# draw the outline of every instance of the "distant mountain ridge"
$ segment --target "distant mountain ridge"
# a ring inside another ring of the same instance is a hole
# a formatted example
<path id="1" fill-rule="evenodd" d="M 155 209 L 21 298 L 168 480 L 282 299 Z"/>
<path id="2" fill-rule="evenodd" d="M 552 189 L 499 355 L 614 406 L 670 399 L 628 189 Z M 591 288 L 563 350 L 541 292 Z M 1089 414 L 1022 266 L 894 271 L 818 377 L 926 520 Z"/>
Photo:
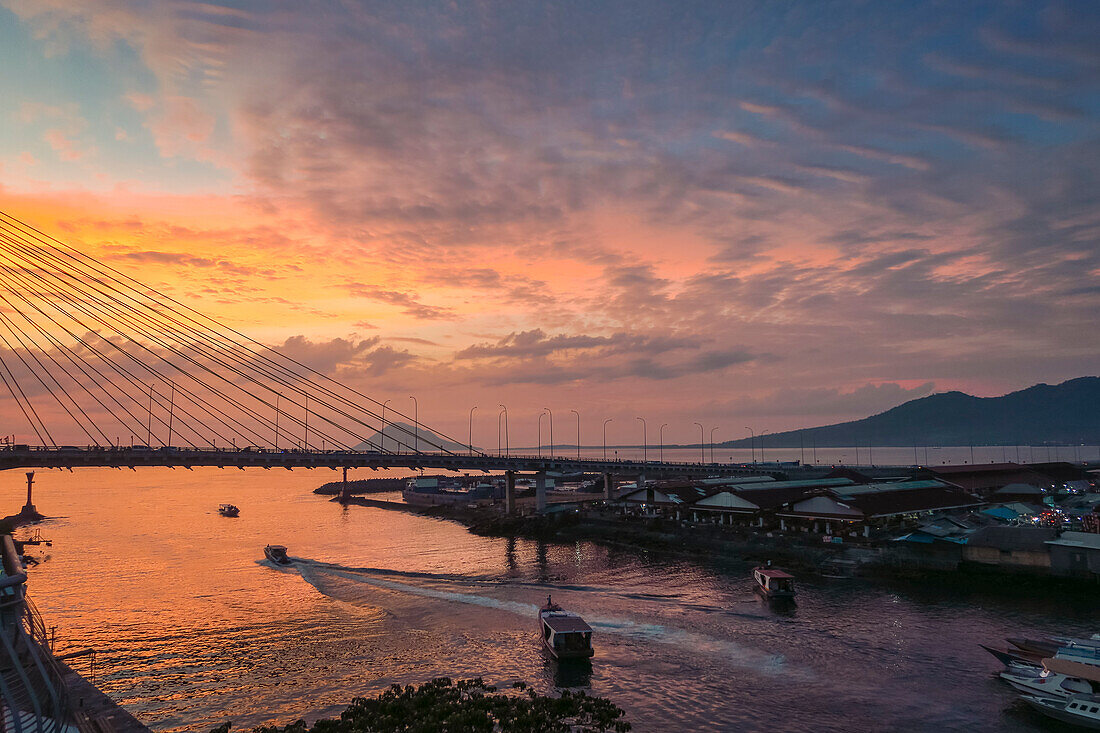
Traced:
<path id="1" fill-rule="evenodd" d="M 433 452 L 448 451 L 454 453 L 466 453 L 469 449 L 467 445 L 454 442 L 440 437 L 420 424 L 418 429 L 408 423 L 400 422 L 393 422 L 388 424 L 384 431 L 378 431 L 359 444 L 354 446 L 354 450 L 367 451 L 380 449 L 401 452 L 413 451 L 414 447 L 424 452 Z"/>
<path id="2" fill-rule="evenodd" d="M 766 446 L 770 448 L 807 446 L 832 447 L 861 445 L 888 446 L 941 445 L 985 445 L 1100 444 L 1100 377 L 1090 376 L 1070 380 L 1057 385 L 1040 384 L 998 397 L 980 398 L 957 391 L 936 394 L 910 401 L 879 414 L 861 420 L 766 435 Z M 720 443 L 719 447 L 750 448 L 750 438 Z M 760 445 L 761 437 L 757 436 L 755 445 Z"/>

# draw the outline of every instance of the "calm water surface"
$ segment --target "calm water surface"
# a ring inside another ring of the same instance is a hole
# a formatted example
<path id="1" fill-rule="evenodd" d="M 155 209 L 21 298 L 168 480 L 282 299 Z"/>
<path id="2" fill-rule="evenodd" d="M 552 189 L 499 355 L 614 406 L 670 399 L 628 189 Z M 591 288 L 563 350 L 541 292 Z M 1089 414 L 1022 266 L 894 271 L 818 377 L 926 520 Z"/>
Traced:
<path id="1" fill-rule="evenodd" d="M 1055 729 L 1017 702 L 1009 688 L 992 676 L 999 664 L 976 644 L 1023 632 L 1085 634 L 1097 631 L 1096 606 L 1051 599 L 1004 600 L 929 589 L 899 591 L 862 582 L 803 579 L 794 612 L 774 612 L 753 595 L 748 564 L 711 556 L 670 560 L 583 543 L 566 546 L 472 536 L 460 525 L 400 512 L 336 505 L 310 492 L 334 472 L 144 469 L 133 471 L 82 469 L 75 472 L 39 471 L 34 502 L 52 518 L 39 526 L 54 546 L 36 551 L 44 561 L 30 572 L 30 593 L 58 638 L 58 650 L 97 649 L 97 683 L 156 731 L 206 730 L 231 717 L 235 729 L 335 715 L 356 695 L 439 676 L 484 678 L 496 684 L 523 678 L 545 692 L 561 685 L 580 685 L 625 707 L 636 730 L 843 731 L 1027 731 Z M 534 614 L 548 593 L 596 627 L 597 654 L 590 669 L 562 668 L 545 658 L 537 643 Z M 0 473 L 0 507 L 14 512 L 24 501 L 21 472 Z M 284 543 L 298 563 L 281 569 L 262 559 L 266 543 Z M 215 510 L 222 501 L 239 505 L 240 518 L 223 518 Z"/>

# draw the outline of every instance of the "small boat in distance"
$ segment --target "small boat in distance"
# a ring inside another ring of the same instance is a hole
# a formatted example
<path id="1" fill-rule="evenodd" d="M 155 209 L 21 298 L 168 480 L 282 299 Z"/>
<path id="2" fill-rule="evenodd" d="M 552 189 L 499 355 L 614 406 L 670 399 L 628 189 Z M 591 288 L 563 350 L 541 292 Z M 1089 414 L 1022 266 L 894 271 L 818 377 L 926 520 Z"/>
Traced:
<path id="1" fill-rule="evenodd" d="M 232 504 L 224 503 L 219 506 L 218 511 L 222 516 L 231 517 L 237 517 L 240 511 L 239 508 Z"/>
<path id="2" fill-rule="evenodd" d="M 753 575 L 756 585 L 756 590 L 769 600 L 776 600 L 780 599 L 793 600 L 795 595 L 794 582 L 794 577 L 786 572 L 772 568 L 769 560 L 767 565 L 754 568 Z"/>
<path id="3" fill-rule="evenodd" d="M 584 659 L 594 656 L 594 651 L 591 644 L 592 628 L 576 614 L 564 610 L 557 604 L 553 603 L 551 598 L 548 594 L 546 604 L 538 610 L 538 615 L 541 639 L 545 648 L 557 659 Z"/>
<path id="4" fill-rule="evenodd" d="M 291 564 L 291 560 L 287 555 L 287 547 L 280 545 L 272 545 L 270 544 L 264 547 L 264 553 L 267 558 L 274 563 L 281 565 L 286 565 Z"/>

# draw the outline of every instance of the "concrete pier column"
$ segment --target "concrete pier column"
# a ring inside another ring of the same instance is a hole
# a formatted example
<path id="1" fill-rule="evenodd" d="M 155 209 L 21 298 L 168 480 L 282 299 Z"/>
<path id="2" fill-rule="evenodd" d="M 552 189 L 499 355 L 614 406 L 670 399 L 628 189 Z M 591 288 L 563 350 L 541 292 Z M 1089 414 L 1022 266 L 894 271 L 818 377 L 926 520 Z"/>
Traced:
<path id="1" fill-rule="evenodd" d="M 34 481 L 35 471 L 26 472 L 27 486 L 27 500 L 25 505 L 22 510 L 22 514 L 36 514 L 36 508 L 33 503 L 32 496 L 32 488 Z"/>
<path id="2" fill-rule="evenodd" d="M 603 476 L 604 496 L 605 500 L 614 500 L 613 481 L 612 476 L 608 473 L 604 473 Z"/>
<path id="3" fill-rule="evenodd" d="M 547 504 L 546 488 L 546 477 L 545 473 L 540 471 L 535 475 L 536 501 L 536 509 L 537 513 L 541 514 L 545 512 Z"/>
<path id="4" fill-rule="evenodd" d="M 786 531 L 787 529 L 786 523 L 784 519 L 780 519 L 780 527 L 781 531 Z"/>
<path id="5" fill-rule="evenodd" d="M 507 514 L 511 514 L 515 513 L 515 471 L 505 471 L 505 510 Z"/>

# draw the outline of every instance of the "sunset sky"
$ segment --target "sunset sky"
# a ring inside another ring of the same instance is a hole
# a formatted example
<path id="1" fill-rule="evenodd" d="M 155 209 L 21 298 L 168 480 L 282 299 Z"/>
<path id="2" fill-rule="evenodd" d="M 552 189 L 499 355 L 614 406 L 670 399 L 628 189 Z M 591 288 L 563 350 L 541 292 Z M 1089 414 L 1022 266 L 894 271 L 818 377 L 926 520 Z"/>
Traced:
<path id="1" fill-rule="evenodd" d="M 859 418 L 935 391 L 959 389 L 983 396 L 1098 373 L 1100 337 L 1100 3 L 1084 2 L 311 2 L 203 3 L 124 0 L 0 0 L 0 208 L 239 329 L 405 410 L 416 394 L 422 421 L 465 438 L 470 407 L 477 405 L 474 442 L 494 444 L 497 404 L 508 404 L 513 445 L 534 442 L 538 412 L 554 409 L 560 434 L 574 440 L 573 408 L 581 412 L 585 443 L 599 444 L 601 421 L 612 416 L 609 441 L 640 442 L 639 415 L 671 443 L 699 440 L 695 421 L 718 427 L 717 440 Z"/>

